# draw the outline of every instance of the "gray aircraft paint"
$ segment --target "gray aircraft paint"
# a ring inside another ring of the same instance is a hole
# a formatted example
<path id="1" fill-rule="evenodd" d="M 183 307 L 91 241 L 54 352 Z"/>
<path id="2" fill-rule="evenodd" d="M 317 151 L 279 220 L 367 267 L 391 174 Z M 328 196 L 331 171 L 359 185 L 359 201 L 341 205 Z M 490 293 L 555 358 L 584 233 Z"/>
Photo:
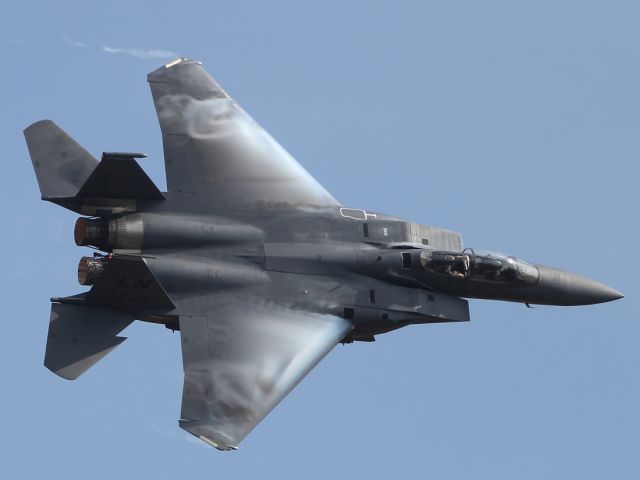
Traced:
<path id="1" fill-rule="evenodd" d="M 468 302 L 461 297 L 556 305 L 582 305 L 615 300 L 623 295 L 610 287 L 572 273 L 528 263 L 511 256 L 463 250 L 461 234 L 441 228 L 416 224 L 376 212 L 342 206 L 230 98 L 196 61 L 181 58 L 152 72 L 148 77 L 162 132 L 168 192 L 160 192 L 137 164 L 135 153 L 104 153 L 100 163 L 50 120 L 39 121 L 24 130 L 42 198 L 92 218 L 79 219 L 74 234 L 77 242 L 109 253 L 80 261 L 79 281 L 92 289 L 72 297 L 54 298 L 44 365 L 63 378 L 75 379 L 125 340 L 117 335 L 135 319 L 158 323 L 180 332 L 185 376 L 180 426 L 220 450 L 236 449 L 238 444 L 338 342 L 373 341 L 376 335 L 412 324 L 469 321 Z"/>

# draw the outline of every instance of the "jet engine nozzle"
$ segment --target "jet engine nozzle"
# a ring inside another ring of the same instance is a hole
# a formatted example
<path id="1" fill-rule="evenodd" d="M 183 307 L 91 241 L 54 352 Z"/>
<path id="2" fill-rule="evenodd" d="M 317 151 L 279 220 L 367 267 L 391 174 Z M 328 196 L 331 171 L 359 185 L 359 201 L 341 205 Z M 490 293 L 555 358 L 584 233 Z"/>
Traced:
<path id="1" fill-rule="evenodd" d="M 109 227 L 107 222 L 103 220 L 80 217 L 76 221 L 74 229 L 74 239 L 77 246 L 92 246 L 99 247 L 107 243 L 109 231 Z"/>
<path id="2" fill-rule="evenodd" d="M 80 259 L 78 267 L 78 280 L 81 285 L 88 286 L 93 285 L 100 276 L 101 275 L 108 260 L 102 257 L 87 257 L 85 256 Z"/>

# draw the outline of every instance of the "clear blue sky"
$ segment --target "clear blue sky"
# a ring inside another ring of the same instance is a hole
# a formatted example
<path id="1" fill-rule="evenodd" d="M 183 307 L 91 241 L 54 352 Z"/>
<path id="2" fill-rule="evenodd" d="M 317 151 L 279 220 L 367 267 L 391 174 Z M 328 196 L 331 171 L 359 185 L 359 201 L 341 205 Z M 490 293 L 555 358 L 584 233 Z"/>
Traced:
<path id="1" fill-rule="evenodd" d="M 3 326 L 0 338 L 0 477 L 5 478 L 313 478 L 564 479 L 640 478 L 640 343 L 638 280 L 640 118 L 640 3 L 631 1 L 446 1 L 200 2 L 9 2 L 0 16 L 1 99 L 0 130 L 4 173 L 0 176 Z M 190 441 L 178 426 L 182 381 L 179 336 L 159 326 L 138 323 L 127 330 L 129 340 L 77 382 L 63 381 L 42 367 L 51 296 L 77 293 L 76 265 L 84 250 L 73 245 L 72 230 L 76 215 L 41 201 L 21 130 L 36 119 L 52 118 L 96 156 L 105 150 L 145 151 L 143 166 L 160 187 L 165 185 L 160 134 L 145 77 L 172 53 L 194 57 L 342 203 L 462 231 L 467 247 L 495 249 L 590 276 L 625 292 L 625 300 L 599 306 L 567 308 L 471 301 L 471 323 L 411 327 L 379 337 L 377 343 L 339 346 L 243 443 L 239 452 L 224 454 Z"/>

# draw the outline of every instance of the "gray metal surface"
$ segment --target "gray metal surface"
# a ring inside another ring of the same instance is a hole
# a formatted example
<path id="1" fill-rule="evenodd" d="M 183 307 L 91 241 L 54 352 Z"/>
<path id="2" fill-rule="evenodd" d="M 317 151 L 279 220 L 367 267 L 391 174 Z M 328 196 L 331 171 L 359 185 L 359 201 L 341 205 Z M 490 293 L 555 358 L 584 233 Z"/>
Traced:
<path id="1" fill-rule="evenodd" d="M 76 195 L 81 198 L 92 197 L 123 199 L 164 200 L 164 197 L 131 155 L 113 154 L 103 154 L 102 159 L 84 183 Z"/>
<path id="2" fill-rule="evenodd" d="M 162 133 L 165 153 L 165 163 L 168 189 L 172 192 L 190 192 L 207 201 L 231 210 L 250 204 L 261 203 L 266 205 L 281 204 L 337 205 L 336 200 L 321 186 L 208 75 L 199 62 L 185 60 L 161 67 L 148 75 Z"/>
<path id="3" fill-rule="evenodd" d="M 262 418 L 267 415 L 346 334 L 351 328 L 351 323 L 340 317 L 296 310 L 271 303 L 261 299 L 241 296 L 234 298 L 225 295 L 205 316 L 181 317 L 180 324 L 185 375 L 180 426 L 197 437 L 222 450 L 234 449 Z"/>
<path id="4" fill-rule="evenodd" d="M 95 364 L 127 338 L 116 336 L 136 319 L 133 315 L 102 307 L 93 307 L 82 305 L 73 305 L 52 303 L 51 313 L 44 365 L 58 375 L 66 379 L 75 379 Z"/>
<path id="5" fill-rule="evenodd" d="M 98 161 L 53 122 L 49 120 L 44 120 L 34 123 L 24 130 L 25 137 L 43 199 L 53 199 L 59 197 L 71 197 L 75 196 L 97 165 Z"/>
<path id="6" fill-rule="evenodd" d="M 100 164 L 50 121 L 37 122 L 24 132 L 43 197 L 76 212 L 94 217 L 78 219 L 74 233 L 76 244 L 96 248 L 95 257 L 84 257 L 79 264 L 79 281 L 91 289 L 73 297 L 55 298 L 45 364 L 63 378 L 76 378 L 123 340 L 116 334 L 134 318 L 163 325 L 181 334 L 185 376 L 180 426 L 220 450 L 233 449 L 282 398 L 339 342 L 374 341 L 377 335 L 410 325 L 470 320 L 467 297 L 553 305 L 582 305 L 615 300 L 623 295 L 612 288 L 576 274 L 527 262 L 512 256 L 463 248 L 462 235 L 447 229 L 408 222 L 390 215 L 342 206 L 233 101 L 196 61 L 179 59 L 152 72 L 148 77 L 158 115 L 164 144 L 168 192 L 160 193 L 135 161 L 139 154 L 107 154 Z"/>

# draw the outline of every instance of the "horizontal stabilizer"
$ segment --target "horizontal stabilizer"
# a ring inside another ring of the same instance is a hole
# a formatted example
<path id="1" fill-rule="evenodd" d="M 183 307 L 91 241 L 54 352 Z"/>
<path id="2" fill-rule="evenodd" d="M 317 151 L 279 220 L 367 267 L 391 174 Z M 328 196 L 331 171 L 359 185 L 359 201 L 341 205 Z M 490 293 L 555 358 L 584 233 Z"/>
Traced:
<path id="1" fill-rule="evenodd" d="M 78 199 L 89 198 L 127 199 L 144 200 L 164 200 L 164 196 L 139 165 L 134 158 L 139 158 L 141 154 L 133 154 L 105 153 L 95 169 L 80 189 L 76 196 Z"/>
<path id="2" fill-rule="evenodd" d="M 116 336 L 129 325 L 134 319 L 133 315 L 101 307 L 65 304 L 54 303 L 52 306 L 44 365 L 54 373 L 65 379 L 71 380 L 75 379 L 95 364 L 127 338 Z"/>
<path id="3" fill-rule="evenodd" d="M 31 125 L 24 130 L 24 134 L 38 182 L 42 198 L 46 200 L 75 196 L 97 165 L 98 161 L 51 120 L 42 120 Z"/>

